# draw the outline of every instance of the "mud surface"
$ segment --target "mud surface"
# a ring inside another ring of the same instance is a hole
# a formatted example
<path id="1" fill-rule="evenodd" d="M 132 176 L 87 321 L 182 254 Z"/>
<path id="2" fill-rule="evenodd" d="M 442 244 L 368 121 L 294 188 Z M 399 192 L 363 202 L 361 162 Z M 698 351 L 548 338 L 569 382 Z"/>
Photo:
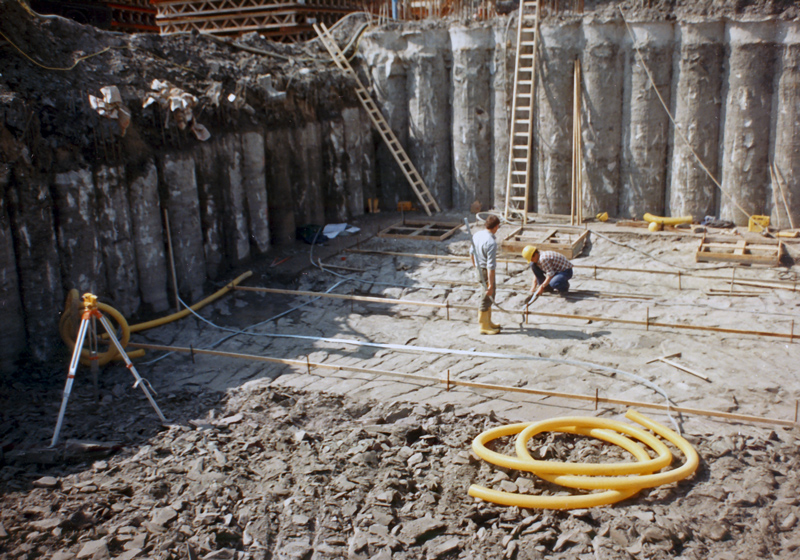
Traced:
<path id="1" fill-rule="evenodd" d="M 797 430 L 767 424 L 726 422 L 690 414 L 673 418 L 701 456 L 700 470 L 682 482 L 642 492 L 615 506 L 565 512 L 496 506 L 469 498 L 467 488 L 474 483 L 525 495 L 566 492 L 528 474 L 491 467 L 470 452 L 471 439 L 485 429 L 507 423 L 571 415 L 621 418 L 623 407 L 460 387 L 447 391 L 442 383 L 198 355 L 150 353 L 136 363 L 170 422 L 163 427 L 127 370 L 116 364 L 100 371 L 97 399 L 89 370 L 80 368 L 58 447 L 49 450 L 69 358 L 66 349 L 58 360 L 2 378 L 0 396 L 0 558 L 266 558 L 329 559 L 668 558 L 796 558 L 800 553 Z M 259 328 L 258 332 L 456 350 L 462 355 L 426 354 L 318 340 L 243 336 L 218 344 L 230 331 L 256 324 L 308 302 L 287 296 L 236 294 L 203 311 L 216 327 L 194 318 L 137 336 L 136 341 L 359 367 L 504 386 L 606 396 L 659 404 L 664 400 L 649 387 L 592 365 L 632 372 L 661 387 L 677 405 L 787 420 L 794 417 L 797 400 L 797 340 L 627 325 L 599 320 L 532 316 L 526 322 L 519 312 L 530 275 L 518 262 L 500 270 L 498 303 L 516 314 L 495 313 L 505 332 L 495 337 L 478 336 L 472 312 L 319 300 Z M 174 131 L 152 143 L 162 124 L 139 103 L 153 78 L 167 79 L 204 100 L 197 119 L 210 128 L 245 128 L 258 120 L 282 118 L 254 77 L 269 74 L 302 115 L 357 102 L 335 71 L 322 78 L 311 71 L 317 46 L 280 47 L 249 36 L 239 42 L 273 54 L 256 54 L 193 36 L 162 38 L 104 33 L 63 20 L 29 18 L 13 0 L 0 0 L 0 30 L 38 63 L 65 69 L 87 55 L 71 72 L 45 71 L 5 43 L 0 49 L 1 156 L 5 162 L 25 157 L 45 169 L 73 168 L 75 158 L 107 158 L 108 139 L 119 139 L 115 124 L 98 119 L 82 101 L 116 76 L 138 122 L 120 142 L 123 160 L 136 161 L 154 145 L 178 147 L 187 139 Z M 573 282 L 575 298 L 543 297 L 535 311 L 778 333 L 793 332 L 800 303 L 796 292 L 728 284 L 732 270 L 693 263 L 698 239 L 687 234 L 643 236 L 629 232 L 592 239 L 577 264 L 685 272 L 683 278 L 581 268 Z M 346 282 L 337 292 L 475 306 L 477 297 L 473 271 L 461 261 L 421 261 L 412 257 L 325 252 L 326 262 L 358 271 L 334 269 L 338 276 L 308 267 L 309 246 L 296 246 L 258 262 L 250 285 L 326 291 L 348 274 L 387 285 Z M 798 16 L 794 2 L 636 2 L 621 3 L 643 18 Z M 583 461 L 621 460 L 614 448 L 591 440 L 545 435 L 532 447 L 537 458 Z M 361 239 L 363 249 L 466 256 L 467 237 L 461 232 L 445 243 Z M 797 268 L 754 268 L 736 270 L 737 280 L 778 282 L 796 280 Z M 214 107 L 207 93 L 215 80 L 242 94 L 240 106 Z M 708 383 L 667 365 L 646 361 L 680 351 L 680 363 L 709 377 Z M 614 3 L 585 2 L 599 17 L 616 18 Z M 669 417 L 653 410 L 652 417 L 670 427 Z M 495 448 L 510 454 L 510 441 L 500 441 Z M 550 362 L 515 360 L 521 354 Z M 504 354 L 490 359 L 475 352 Z"/>
<path id="2" fill-rule="evenodd" d="M 639 409 L 668 427 L 678 427 L 700 454 L 700 469 L 683 481 L 644 491 L 616 505 L 572 511 L 531 510 L 490 504 L 467 496 L 471 483 L 525 495 L 563 495 L 576 493 L 527 473 L 492 466 L 471 453 L 470 443 L 481 431 L 508 423 L 566 416 L 594 416 L 619 419 L 626 408 L 547 397 L 456 387 L 430 381 L 447 373 L 454 380 L 614 397 L 659 404 L 663 398 L 649 387 L 621 374 L 604 374 L 603 366 L 633 373 L 663 389 L 675 405 L 791 420 L 799 392 L 794 377 L 798 343 L 740 334 L 695 333 L 605 322 L 493 314 L 505 331 L 496 337 L 478 336 L 471 312 L 457 310 L 458 303 L 477 304 L 472 270 L 464 263 L 347 251 L 343 249 L 465 256 L 468 239 L 462 231 L 443 243 L 359 237 L 322 247 L 296 246 L 286 252 L 288 269 L 278 272 L 269 260 L 256 267 L 250 286 L 273 286 L 280 281 L 293 288 L 323 292 L 349 275 L 334 293 L 451 302 L 450 315 L 418 308 L 240 292 L 203 310 L 204 321 L 189 319 L 137 335 L 136 341 L 308 361 L 312 368 L 213 356 L 150 352 L 135 363 L 157 392 L 156 400 L 170 422 L 163 428 L 127 370 L 115 365 L 102 370 L 97 404 L 89 370 L 80 368 L 58 447 L 47 449 L 57 414 L 67 360 L 4 381 L 0 438 L 4 451 L 1 479 L 0 554 L 4 558 L 352 558 L 356 559 L 509 558 L 795 558 L 800 547 L 797 430 L 766 423 L 733 423 L 691 414 L 667 416 L 657 410 Z M 652 236 L 607 228 L 593 233 L 587 251 L 575 260 L 574 297 L 542 296 L 535 311 L 635 319 L 643 310 L 636 298 L 647 297 L 651 321 L 776 332 L 800 306 L 795 292 L 739 286 L 716 293 L 731 279 L 730 269 L 692 263 L 696 237 L 674 231 Z M 593 439 L 551 433 L 537 437 L 529 446 L 535 458 L 587 462 L 630 460 L 617 448 Z M 498 305 L 518 310 L 530 275 L 518 264 L 500 264 Z M 736 269 L 737 280 L 781 282 L 796 269 Z M 664 364 L 644 364 L 650 358 L 683 350 L 675 361 L 709 377 L 708 383 Z M 676 277 L 591 269 L 596 266 L 685 272 L 679 287 Z M 313 254 L 327 263 L 364 271 L 322 271 L 306 265 Z M 466 356 L 429 355 L 413 347 L 463 351 Z M 498 452 L 514 454 L 511 437 L 491 444 Z M 364 372 L 325 369 L 312 364 L 337 364 L 365 368 Z M 353 341 L 404 346 L 398 349 L 351 346 Z M 259 322 L 252 335 L 220 340 Z M 506 356 L 522 354 L 547 362 L 521 363 Z M 672 446 L 674 469 L 685 460 Z M 418 381 L 377 371 L 420 375 Z M 386 213 L 379 219 L 388 224 L 399 218 Z M 474 352 L 501 353 L 491 360 Z M 587 363 L 575 368 L 559 360 Z"/>

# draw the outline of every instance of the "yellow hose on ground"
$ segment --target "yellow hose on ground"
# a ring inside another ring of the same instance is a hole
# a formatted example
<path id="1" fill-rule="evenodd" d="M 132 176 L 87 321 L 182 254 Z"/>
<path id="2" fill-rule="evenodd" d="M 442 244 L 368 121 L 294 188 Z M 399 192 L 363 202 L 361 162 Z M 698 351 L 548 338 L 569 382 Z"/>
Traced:
<path id="1" fill-rule="evenodd" d="M 118 323 L 122 331 L 120 342 L 123 348 L 128 344 L 131 333 L 137 332 L 160 326 L 180 319 L 188 315 L 192 312 L 188 309 L 154 320 L 129 326 L 122 314 L 112 307 L 102 303 L 98 302 L 98 309 L 110 316 Z M 68 294 L 66 304 L 59 323 L 59 331 L 64 342 L 73 350 L 82 311 L 79 292 L 74 288 Z M 252 276 L 252 271 L 247 271 L 213 294 L 193 305 L 190 309 L 196 311 L 223 296 L 244 280 Z M 110 346 L 108 351 L 101 354 L 98 358 L 98 365 L 104 365 L 113 359 L 122 359 L 115 347 Z M 90 354 L 88 350 L 82 348 L 81 355 L 81 364 L 90 365 Z M 139 357 L 145 354 L 144 350 L 136 350 L 127 354 L 130 358 Z M 107 334 L 103 333 L 100 338 L 105 340 L 109 338 Z"/>
<path id="2" fill-rule="evenodd" d="M 130 326 L 130 332 L 138 332 L 161 326 L 188 316 L 191 312 L 189 309 L 196 311 L 214 301 L 227 293 L 240 283 L 252 275 L 252 271 L 247 271 L 213 294 L 193 305 L 189 308 L 161 318 L 146 322 Z"/>
<path id="3" fill-rule="evenodd" d="M 645 213 L 643 217 L 644 220 L 651 223 L 656 223 L 662 225 L 678 225 L 687 223 L 691 224 L 693 220 L 693 216 L 673 217 L 662 217 L 653 215 L 649 213 Z"/>
<path id="4" fill-rule="evenodd" d="M 681 467 L 663 473 L 653 474 L 671 462 L 672 455 L 661 441 L 637 427 L 607 419 L 569 417 L 534 423 L 513 424 L 489 430 L 479 435 L 473 442 L 473 451 L 482 458 L 499 466 L 532 472 L 548 481 L 568 487 L 592 490 L 604 489 L 604 492 L 569 496 L 534 496 L 498 491 L 475 485 L 469 487 L 469 495 L 498 504 L 531 508 L 564 509 L 584 508 L 614 503 L 632 496 L 640 490 L 681 480 L 694 472 L 699 464 L 699 457 L 691 445 L 677 433 L 633 410 L 628 410 L 626 417 L 653 431 L 679 448 L 686 457 L 686 462 Z M 618 445 L 635 456 L 639 463 L 581 464 L 533 460 L 527 449 L 528 439 L 543 431 L 556 431 L 590 436 Z M 516 446 L 517 458 L 488 450 L 484 445 L 495 438 L 517 434 Z M 656 452 L 657 457 L 652 459 L 642 446 L 621 434 L 628 434 L 643 442 Z"/>
<path id="5" fill-rule="evenodd" d="M 468 492 L 470 496 L 479 498 L 496 504 L 529 508 L 556 509 L 567 509 L 584 508 L 613 503 L 626 499 L 635 494 L 637 490 L 618 491 L 614 489 L 599 493 L 569 496 L 538 496 L 526 495 L 490 489 L 479 485 L 471 485 Z M 596 430 L 565 426 L 555 431 L 591 436 L 617 445 L 627 450 L 643 463 L 651 458 L 641 445 L 620 434 L 606 430 Z M 507 460 L 517 458 L 498 454 Z M 501 467 L 506 465 L 498 462 Z M 475 446 L 473 442 L 473 451 Z"/>

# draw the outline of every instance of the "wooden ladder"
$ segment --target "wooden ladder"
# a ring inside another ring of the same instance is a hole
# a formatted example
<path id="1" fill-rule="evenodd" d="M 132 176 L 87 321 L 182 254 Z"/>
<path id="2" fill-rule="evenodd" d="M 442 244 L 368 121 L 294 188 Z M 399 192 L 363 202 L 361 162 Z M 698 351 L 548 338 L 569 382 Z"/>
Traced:
<path id="1" fill-rule="evenodd" d="M 400 167 L 428 216 L 432 215 L 432 210 L 436 212 L 442 211 L 409 158 L 378 108 L 347 59 L 344 54 L 335 42 L 327 27 L 322 23 L 313 26 L 323 44 L 330 54 L 337 66 L 356 82 L 356 92 L 358 97 L 378 131 Z"/>
<path id="2" fill-rule="evenodd" d="M 504 216 L 506 220 L 521 219 L 522 224 L 526 224 L 527 220 L 531 171 L 534 106 L 536 87 L 535 75 L 539 26 L 540 0 L 532 1 L 521 0 L 518 18 L 517 47 L 515 61 L 515 70 L 509 145 L 509 155 Z"/>

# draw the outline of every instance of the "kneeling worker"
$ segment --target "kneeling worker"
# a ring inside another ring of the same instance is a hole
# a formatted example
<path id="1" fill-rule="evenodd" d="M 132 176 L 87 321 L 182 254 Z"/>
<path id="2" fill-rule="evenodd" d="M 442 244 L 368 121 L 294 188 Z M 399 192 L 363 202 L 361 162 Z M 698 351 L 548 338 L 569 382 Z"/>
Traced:
<path id="1" fill-rule="evenodd" d="M 548 288 L 563 293 L 569 292 L 569 281 L 573 275 L 572 263 L 559 253 L 554 251 L 539 251 L 536 247 L 529 245 L 522 250 L 522 255 L 529 263 L 534 276 L 530 292 L 538 296 Z"/>
<path id="2" fill-rule="evenodd" d="M 485 229 L 474 234 L 470 251 L 473 267 L 477 261 L 477 266 L 480 271 L 484 289 L 479 312 L 480 334 L 499 334 L 501 326 L 491 322 L 491 310 L 492 300 L 495 294 L 496 276 L 496 261 L 497 247 L 495 235 L 501 225 L 498 217 L 490 214 L 485 221 Z"/>

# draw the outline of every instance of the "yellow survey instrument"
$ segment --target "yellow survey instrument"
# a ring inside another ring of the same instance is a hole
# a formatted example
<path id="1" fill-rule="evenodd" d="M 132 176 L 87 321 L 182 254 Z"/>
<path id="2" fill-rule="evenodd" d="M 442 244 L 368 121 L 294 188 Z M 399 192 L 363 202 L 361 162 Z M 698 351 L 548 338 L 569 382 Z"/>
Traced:
<path id="1" fill-rule="evenodd" d="M 70 349 L 74 349 L 76 336 L 82 317 L 82 312 L 87 309 L 96 309 L 110 316 L 116 322 L 121 334 L 119 342 L 123 348 L 128 344 L 131 332 L 128 323 L 122 314 L 111 306 L 97 301 L 97 297 L 91 294 L 84 294 L 83 299 L 83 305 L 80 304 L 80 296 L 78 290 L 72 289 L 68 293 L 64 311 L 61 316 L 59 323 L 59 331 L 62 339 Z M 105 365 L 113 359 L 120 359 L 120 354 L 114 346 L 110 345 L 106 351 L 93 358 L 88 349 L 82 348 L 80 354 L 80 363 L 88 367 L 94 359 L 98 366 Z M 143 355 L 143 351 L 136 351 L 129 354 L 130 357 L 137 357 Z"/>

